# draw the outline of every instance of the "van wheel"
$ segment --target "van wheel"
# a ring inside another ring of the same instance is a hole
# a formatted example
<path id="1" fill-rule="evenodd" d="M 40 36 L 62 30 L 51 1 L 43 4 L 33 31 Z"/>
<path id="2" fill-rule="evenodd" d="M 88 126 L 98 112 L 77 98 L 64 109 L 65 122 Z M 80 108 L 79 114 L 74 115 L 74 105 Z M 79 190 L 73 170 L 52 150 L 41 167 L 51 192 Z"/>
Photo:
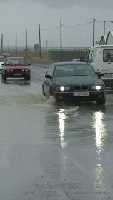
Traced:
<path id="1" fill-rule="evenodd" d="M 101 98 L 99 98 L 96 100 L 96 104 L 99 105 L 105 105 L 106 101 L 105 97 Z"/>

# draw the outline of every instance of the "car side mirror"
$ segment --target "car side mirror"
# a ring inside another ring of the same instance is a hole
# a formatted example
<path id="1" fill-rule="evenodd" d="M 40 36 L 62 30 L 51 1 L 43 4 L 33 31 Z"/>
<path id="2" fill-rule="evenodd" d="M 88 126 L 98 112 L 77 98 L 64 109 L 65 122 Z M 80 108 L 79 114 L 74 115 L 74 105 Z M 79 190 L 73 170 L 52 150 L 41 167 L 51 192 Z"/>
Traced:
<path id="1" fill-rule="evenodd" d="M 104 76 L 104 74 L 100 72 L 96 72 L 96 73 L 99 79 L 100 78 L 103 76 Z"/>
<path id="2" fill-rule="evenodd" d="M 45 78 L 50 79 L 52 79 L 52 76 L 49 74 L 45 74 Z"/>

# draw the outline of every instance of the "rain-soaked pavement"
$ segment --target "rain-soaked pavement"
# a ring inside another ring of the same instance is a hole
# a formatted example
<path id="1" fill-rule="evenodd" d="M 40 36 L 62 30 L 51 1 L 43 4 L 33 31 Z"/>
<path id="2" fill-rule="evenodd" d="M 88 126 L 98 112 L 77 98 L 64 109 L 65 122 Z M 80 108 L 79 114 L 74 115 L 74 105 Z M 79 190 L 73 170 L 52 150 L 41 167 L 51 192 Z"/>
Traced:
<path id="1" fill-rule="evenodd" d="M 84 104 L 79 106 L 71 105 L 55 105 L 54 100 L 52 99 L 46 100 L 41 94 L 41 84 L 46 70 L 46 66 L 34 66 L 32 69 L 32 80 L 31 85 L 25 85 L 20 82 L 9 82 L 6 84 L 1 83 L 0 86 L 0 200 L 113 200 L 113 94 L 107 95 L 107 102 L 105 108 L 98 107 L 94 104 Z"/>

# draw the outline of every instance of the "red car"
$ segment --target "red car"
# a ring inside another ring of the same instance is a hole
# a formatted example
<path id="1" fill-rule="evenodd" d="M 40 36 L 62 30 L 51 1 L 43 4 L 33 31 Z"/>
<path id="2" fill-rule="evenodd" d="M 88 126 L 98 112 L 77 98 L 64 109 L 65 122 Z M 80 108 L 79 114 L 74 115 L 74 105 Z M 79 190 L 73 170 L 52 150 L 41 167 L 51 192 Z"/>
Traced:
<path id="1" fill-rule="evenodd" d="M 24 58 L 25 57 L 8 57 L 5 62 L 4 65 L 2 72 L 2 81 L 5 82 L 7 82 L 5 81 L 9 78 L 19 78 L 19 79 L 21 78 L 25 80 L 26 81 L 30 81 L 31 77 L 31 73 L 30 64 L 28 64 Z"/>

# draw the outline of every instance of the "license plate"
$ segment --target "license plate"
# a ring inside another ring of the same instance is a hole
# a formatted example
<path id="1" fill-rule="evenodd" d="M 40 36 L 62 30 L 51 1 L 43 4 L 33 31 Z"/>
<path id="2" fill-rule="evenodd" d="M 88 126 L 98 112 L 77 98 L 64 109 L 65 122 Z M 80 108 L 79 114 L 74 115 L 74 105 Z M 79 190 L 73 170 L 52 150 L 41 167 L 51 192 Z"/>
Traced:
<path id="1" fill-rule="evenodd" d="M 73 96 L 89 96 L 89 92 L 75 92 L 74 91 Z"/>
<path id="2" fill-rule="evenodd" d="M 113 78 L 113 74 L 106 74 L 108 73 L 104 74 L 103 80 L 105 78 Z"/>
<path id="3" fill-rule="evenodd" d="M 13 74 L 13 76 L 22 76 L 22 74 L 16 73 L 18 74 Z"/>

